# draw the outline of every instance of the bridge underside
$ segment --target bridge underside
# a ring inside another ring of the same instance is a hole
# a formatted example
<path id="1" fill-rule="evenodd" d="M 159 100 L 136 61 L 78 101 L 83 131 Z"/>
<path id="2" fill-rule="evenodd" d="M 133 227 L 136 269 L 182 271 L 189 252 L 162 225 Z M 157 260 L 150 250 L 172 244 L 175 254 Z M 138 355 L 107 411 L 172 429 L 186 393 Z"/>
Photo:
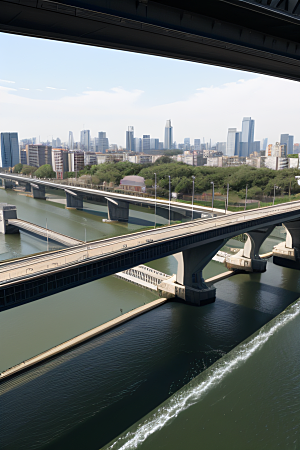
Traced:
<path id="1" fill-rule="evenodd" d="M 218 0 L 118 0 L 67 0 L 54 2 L 50 0 L 0 0 L 0 31 L 103 47 L 137 52 L 229 67 L 292 79 L 300 81 L 300 4 L 295 0 Z"/>

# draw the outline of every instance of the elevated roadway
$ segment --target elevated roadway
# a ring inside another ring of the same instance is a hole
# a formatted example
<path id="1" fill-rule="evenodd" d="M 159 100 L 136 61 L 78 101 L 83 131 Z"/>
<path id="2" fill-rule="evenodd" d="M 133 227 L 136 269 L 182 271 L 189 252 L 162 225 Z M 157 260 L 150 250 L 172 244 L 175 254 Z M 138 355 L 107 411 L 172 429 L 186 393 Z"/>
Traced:
<path id="1" fill-rule="evenodd" d="M 65 0 L 61 1 L 43 0 L 0 0 L 0 31 L 24 35 L 149 54 L 216 65 L 250 71 L 292 79 L 299 80 L 300 56 L 300 35 L 299 31 L 300 5 L 298 0 L 135 0 Z"/>
<path id="2" fill-rule="evenodd" d="M 258 255 L 259 248 L 264 239 L 276 225 L 287 224 L 296 224 L 300 230 L 300 201 L 288 203 L 204 220 L 196 220 L 192 222 L 136 233 L 129 235 L 81 244 L 71 248 L 0 263 L 0 309 L 3 310 L 95 280 L 175 253 L 179 263 L 177 275 L 177 283 L 188 290 L 185 297 L 188 303 L 201 304 L 197 297 L 211 300 L 215 298 L 215 289 L 208 289 L 202 279 L 202 270 L 227 240 L 242 233 L 248 233 L 250 237 L 249 254 L 239 255 L 240 269 L 260 271 L 265 269 Z"/>

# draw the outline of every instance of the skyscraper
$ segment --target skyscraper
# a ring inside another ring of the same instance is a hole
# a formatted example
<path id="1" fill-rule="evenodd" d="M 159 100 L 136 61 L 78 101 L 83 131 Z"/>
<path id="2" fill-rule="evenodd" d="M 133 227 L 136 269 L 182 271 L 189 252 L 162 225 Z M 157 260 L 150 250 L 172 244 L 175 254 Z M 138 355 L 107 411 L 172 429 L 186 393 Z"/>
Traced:
<path id="1" fill-rule="evenodd" d="M 0 167 L 5 168 L 13 167 L 19 163 L 19 150 L 18 137 L 18 133 L 13 132 L 13 133 L 5 132 L 0 134 Z"/>
<path id="2" fill-rule="evenodd" d="M 229 156 L 234 156 L 235 154 L 235 147 L 236 135 L 237 129 L 235 128 L 230 128 L 228 129 L 227 144 L 226 155 Z"/>
<path id="3" fill-rule="evenodd" d="M 242 132 L 236 132 L 235 135 L 235 151 L 234 156 L 240 156 L 241 152 L 240 145 L 241 147 L 240 143 L 241 145 Z"/>
<path id="4" fill-rule="evenodd" d="M 104 153 L 108 148 L 109 150 L 109 141 L 107 137 L 106 136 L 106 132 L 99 132 L 98 135 L 98 151 L 102 153 Z"/>
<path id="5" fill-rule="evenodd" d="M 185 150 L 190 150 L 190 138 L 184 138 L 184 146 Z"/>
<path id="6" fill-rule="evenodd" d="M 268 138 L 264 138 L 261 140 L 260 149 L 262 151 L 266 151 L 268 143 Z"/>
<path id="7" fill-rule="evenodd" d="M 74 146 L 74 141 L 73 132 L 71 131 L 69 131 L 69 149 L 72 150 L 73 150 Z"/>
<path id="8" fill-rule="evenodd" d="M 194 139 L 194 150 L 196 151 L 200 151 L 201 149 L 201 140 L 199 139 Z"/>
<path id="9" fill-rule="evenodd" d="M 171 125 L 171 120 L 167 120 L 166 123 L 165 130 L 165 134 L 164 145 L 165 149 L 171 149 L 173 144 L 173 128 Z"/>
<path id="10" fill-rule="evenodd" d="M 150 150 L 150 141 L 151 143 L 150 135 L 143 135 L 142 144 L 142 151 L 144 152 Z"/>
<path id="11" fill-rule="evenodd" d="M 134 138 L 134 144 L 135 152 L 138 153 L 142 151 L 142 139 L 140 138 Z"/>
<path id="12" fill-rule="evenodd" d="M 129 126 L 128 129 L 128 131 L 126 131 L 126 150 L 131 152 L 135 151 L 134 140 L 134 128 L 133 126 Z"/>
<path id="13" fill-rule="evenodd" d="M 287 154 L 293 154 L 294 136 L 287 134 L 281 134 L 280 139 L 280 144 L 284 145 L 285 144 L 287 148 Z"/>
<path id="14" fill-rule="evenodd" d="M 249 156 L 249 155 L 252 151 L 252 144 L 254 140 L 254 131 L 255 121 L 249 117 L 244 117 L 242 123 L 242 129 L 241 152 L 240 156 Z"/>
<path id="15" fill-rule="evenodd" d="M 90 149 L 90 130 L 82 130 L 80 139 L 81 149 L 85 151 L 89 151 Z"/>

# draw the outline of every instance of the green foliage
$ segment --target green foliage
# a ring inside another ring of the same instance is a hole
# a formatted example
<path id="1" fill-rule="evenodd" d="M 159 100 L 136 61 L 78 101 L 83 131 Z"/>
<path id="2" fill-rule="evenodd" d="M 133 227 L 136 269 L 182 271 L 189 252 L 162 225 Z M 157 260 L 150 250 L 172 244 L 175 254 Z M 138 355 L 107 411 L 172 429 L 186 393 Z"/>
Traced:
<path id="1" fill-rule="evenodd" d="M 183 150 L 178 149 L 175 149 L 171 150 L 166 150 L 162 153 L 164 153 L 164 156 L 171 156 L 176 155 L 183 154 Z"/>
<path id="2" fill-rule="evenodd" d="M 288 154 L 287 157 L 290 158 L 297 158 L 298 160 L 298 154 Z"/>
<path id="3" fill-rule="evenodd" d="M 25 175 L 29 175 L 35 173 L 35 172 L 37 169 L 36 167 L 25 165 L 23 165 L 21 172 L 21 173 Z"/>
<path id="4" fill-rule="evenodd" d="M 75 178 L 75 172 L 65 172 L 64 174 L 64 178 Z"/>
<path id="5" fill-rule="evenodd" d="M 13 172 L 16 173 L 20 173 L 22 171 L 23 165 L 24 164 L 18 163 L 20 164 L 16 164 L 13 169 Z"/>
<path id="6" fill-rule="evenodd" d="M 56 176 L 55 172 L 53 170 L 51 165 L 50 164 L 46 164 L 41 166 L 35 171 L 35 176 L 39 177 L 40 178 L 55 178 Z"/>

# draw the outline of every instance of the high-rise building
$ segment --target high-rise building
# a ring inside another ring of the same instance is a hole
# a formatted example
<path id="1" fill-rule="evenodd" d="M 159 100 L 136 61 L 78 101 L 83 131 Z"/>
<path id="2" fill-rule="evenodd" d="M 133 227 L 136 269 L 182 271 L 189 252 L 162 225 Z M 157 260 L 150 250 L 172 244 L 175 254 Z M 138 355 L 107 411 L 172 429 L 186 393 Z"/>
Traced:
<path id="1" fill-rule="evenodd" d="M 81 150 L 88 151 L 90 150 L 90 130 L 83 130 L 81 131 L 80 142 L 81 146 Z"/>
<path id="2" fill-rule="evenodd" d="M 185 150 L 189 151 L 190 149 L 190 138 L 184 138 L 184 146 Z"/>
<path id="3" fill-rule="evenodd" d="M 68 151 L 67 149 L 57 148 L 53 148 L 52 151 L 52 166 L 53 170 L 56 174 L 57 179 L 63 179 L 64 177 L 65 172 L 68 172 Z"/>
<path id="4" fill-rule="evenodd" d="M 159 147 L 159 139 L 155 138 L 151 138 L 150 141 L 150 149 L 158 149 Z"/>
<path id="5" fill-rule="evenodd" d="M 287 134 L 281 134 L 280 139 L 280 144 L 285 144 L 287 148 L 287 154 L 293 154 L 294 136 Z"/>
<path id="6" fill-rule="evenodd" d="M 216 148 L 217 152 L 222 152 L 223 155 L 226 155 L 226 142 L 217 142 L 216 144 Z"/>
<path id="7" fill-rule="evenodd" d="M 14 132 L 12 133 L 6 132 L 0 133 L 0 167 L 5 168 L 11 168 L 15 166 L 15 165 L 19 163 L 19 152 L 18 133 Z"/>
<path id="8" fill-rule="evenodd" d="M 134 144 L 135 152 L 137 153 L 142 152 L 142 139 L 140 138 L 134 138 Z"/>
<path id="9" fill-rule="evenodd" d="M 235 147 L 236 135 L 237 129 L 235 128 L 229 128 L 228 131 L 227 140 L 227 144 L 226 155 L 229 156 L 234 156 L 235 154 Z"/>
<path id="10" fill-rule="evenodd" d="M 249 117 L 244 117 L 242 123 L 242 131 L 241 150 L 243 154 L 239 155 L 241 156 L 245 156 L 247 157 L 252 151 L 252 144 L 254 141 L 254 133 L 255 121 Z"/>
<path id="11" fill-rule="evenodd" d="M 69 149 L 72 150 L 74 149 L 74 139 L 73 132 L 71 131 L 69 131 Z"/>
<path id="12" fill-rule="evenodd" d="M 171 125 L 171 120 L 167 120 L 166 123 L 165 130 L 165 134 L 164 145 L 165 149 L 171 149 L 173 144 L 173 128 Z"/>
<path id="13" fill-rule="evenodd" d="M 268 143 L 268 138 L 263 138 L 260 142 L 260 151 L 266 151 Z"/>
<path id="14" fill-rule="evenodd" d="M 26 164 L 30 165 L 28 166 L 39 167 L 45 164 L 49 164 L 52 165 L 52 148 L 51 146 L 43 145 L 38 145 L 30 144 L 25 146 L 26 152 L 26 159 L 27 161 Z"/>
<path id="15" fill-rule="evenodd" d="M 235 135 L 235 154 L 233 155 L 238 156 L 240 156 L 240 149 L 241 151 L 240 147 L 242 136 L 242 132 L 236 132 Z"/>
<path id="16" fill-rule="evenodd" d="M 103 153 L 108 149 L 109 149 L 109 141 L 107 137 L 106 136 L 106 132 L 98 132 L 98 152 Z"/>
<path id="17" fill-rule="evenodd" d="M 150 144 L 151 138 L 150 140 L 150 135 L 143 135 L 142 144 L 142 152 L 149 151 L 150 149 Z"/>
<path id="18" fill-rule="evenodd" d="M 77 173 L 79 171 L 83 169 L 84 169 L 85 160 L 85 156 L 86 152 L 80 151 L 69 151 L 68 154 L 68 171 Z M 97 159 L 96 157 L 96 163 L 94 164 L 97 164 Z"/>
<path id="19" fill-rule="evenodd" d="M 126 131 L 126 150 L 131 152 L 135 151 L 134 140 L 134 128 L 133 126 L 129 126 L 128 129 L 128 131 Z"/>
<path id="20" fill-rule="evenodd" d="M 194 139 L 194 150 L 196 151 L 200 151 L 201 149 L 201 140 L 199 139 Z"/>

